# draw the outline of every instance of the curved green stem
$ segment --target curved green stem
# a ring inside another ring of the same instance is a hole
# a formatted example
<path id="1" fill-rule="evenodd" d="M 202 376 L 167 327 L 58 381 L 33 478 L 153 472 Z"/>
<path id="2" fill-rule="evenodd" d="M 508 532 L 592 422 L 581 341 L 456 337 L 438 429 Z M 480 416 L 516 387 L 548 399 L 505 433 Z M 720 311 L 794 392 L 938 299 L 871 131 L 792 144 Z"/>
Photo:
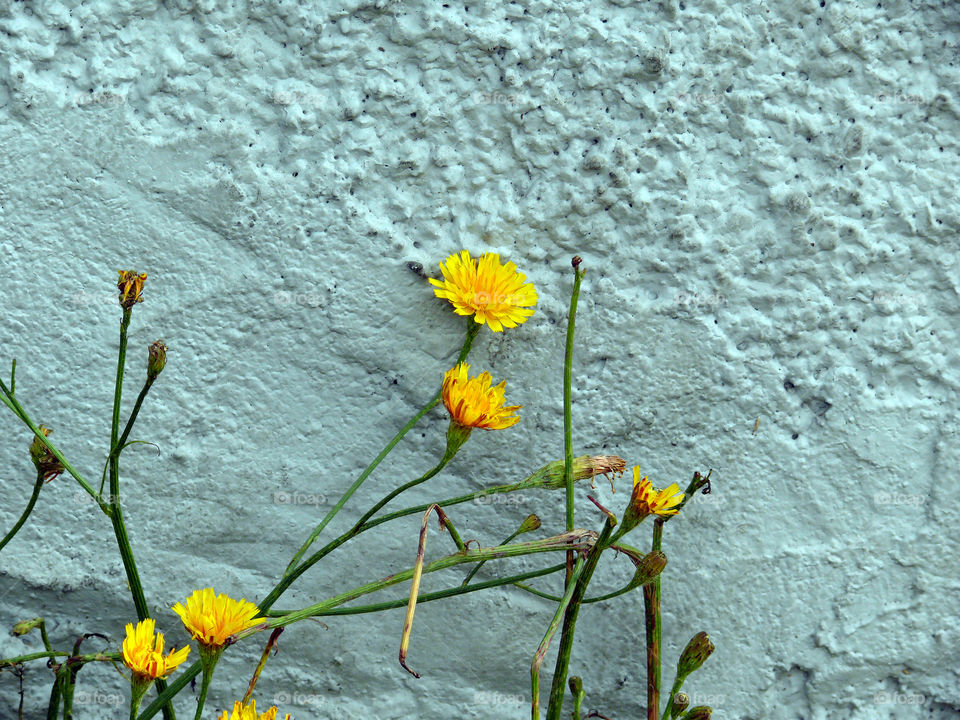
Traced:
<path id="1" fill-rule="evenodd" d="M 571 295 L 566 337 L 563 380 L 564 447 L 565 454 L 564 480 L 566 491 L 566 525 L 567 531 L 573 529 L 575 520 L 574 515 L 572 416 L 572 362 L 574 346 L 574 335 L 576 314 L 580 287 L 584 272 L 579 269 L 580 260 L 577 256 L 573 262 L 575 276 L 573 289 Z"/>
<path id="2" fill-rule="evenodd" d="M 17 522 L 3 538 L 0 542 L 0 551 L 14 537 L 24 524 L 31 513 L 35 505 L 44 483 L 43 474 L 38 472 L 37 479 L 30 499 L 26 508 Z"/>
<path id="3" fill-rule="evenodd" d="M 659 707 L 661 680 L 661 598 L 660 575 L 654 581 L 643 586 L 647 653 L 647 720 L 659 720 Z M 661 551 L 664 519 L 657 517 L 654 523 L 652 547 L 652 551 Z"/>
<path id="4" fill-rule="evenodd" d="M 325 528 L 366 480 L 373 471 L 409 431 L 431 410 L 440 402 L 441 394 L 438 390 L 431 399 L 414 417 L 410 419 L 363 471 L 335 505 L 314 529 L 306 541 L 292 558 L 285 571 L 285 575 L 293 571 L 297 564 L 310 547 L 316 540 Z M 471 350 L 474 339 L 482 326 L 469 317 L 466 335 L 458 357 L 458 363 L 464 361 Z"/>
<path id="5" fill-rule="evenodd" d="M 606 524 L 588 555 L 582 573 L 576 582 L 572 597 L 565 612 L 561 637 L 551 688 L 549 703 L 546 716 L 547 720 L 559 720 L 561 714 L 572 652 L 575 629 L 579 611 L 588 586 L 602 554 L 609 545 L 609 540 L 616 522 L 612 515 L 608 515 Z"/>

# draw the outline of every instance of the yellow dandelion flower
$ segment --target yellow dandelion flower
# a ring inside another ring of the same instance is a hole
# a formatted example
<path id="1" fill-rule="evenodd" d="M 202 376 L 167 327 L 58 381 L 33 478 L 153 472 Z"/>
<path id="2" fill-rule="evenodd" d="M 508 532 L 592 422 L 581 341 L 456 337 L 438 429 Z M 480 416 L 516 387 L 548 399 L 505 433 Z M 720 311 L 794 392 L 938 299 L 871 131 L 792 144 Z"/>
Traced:
<path id="1" fill-rule="evenodd" d="M 492 379 L 489 373 L 485 372 L 474 378 L 468 378 L 469 365 L 460 363 L 445 374 L 442 390 L 442 399 L 454 423 L 466 428 L 503 429 L 516 424 L 521 418 L 513 414 L 523 406 L 504 406 L 504 399 L 506 382 L 502 381 L 499 385 L 491 386 Z"/>
<path id="2" fill-rule="evenodd" d="M 525 282 L 527 276 L 517 271 L 517 266 L 511 261 L 502 266 L 498 253 L 486 253 L 478 260 L 474 259 L 465 250 L 450 256 L 440 267 L 444 280 L 428 279 L 434 287 L 435 296 L 451 301 L 456 313 L 462 315 L 473 315 L 476 322 L 480 324 L 486 323 L 494 332 L 500 332 L 506 327 L 515 327 L 523 322 L 535 312 L 532 308 L 539 298 L 533 284 Z"/>
<path id="3" fill-rule="evenodd" d="M 243 705 L 240 701 L 235 702 L 232 713 L 229 714 L 224 710 L 219 720 L 276 720 L 278 711 L 277 707 L 273 706 L 261 714 L 257 714 L 255 700 L 251 700 L 250 705 Z M 290 714 L 285 714 L 285 720 L 290 720 Z"/>
<path id="4" fill-rule="evenodd" d="M 139 622 L 135 628 L 133 624 L 126 624 L 126 637 L 122 643 L 122 654 L 124 663 L 140 681 L 150 681 L 167 676 L 185 661 L 190 651 L 190 647 L 186 646 L 178 650 L 173 649 L 164 657 L 164 633 L 155 633 L 155 620 L 150 617 Z"/>
<path id="5" fill-rule="evenodd" d="M 142 301 L 141 293 L 148 274 L 128 270 L 126 271 L 118 271 L 119 277 L 118 283 L 119 297 L 120 305 L 127 310 L 137 303 Z"/>
<path id="6" fill-rule="evenodd" d="M 171 609 L 178 614 L 186 628 L 201 645 L 210 648 L 223 648 L 231 636 L 267 620 L 267 618 L 257 616 L 258 611 L 257 606 L 243 599 L 236 601 L 225 594 L 215 595 L 212 588 L 196 590 L 187 598 L 186 607 L 179 602 Z"/>
<path id="7" fill-rule="evenodd" d="M 630 502 L 631 509 L 641 519 L 649 515 L 667 516 L 676 514 L 679 510 L 678 505 L 683 502 L 685 496 L 676 483 L 662 490 L 658 490 L 653 487 L 647 476 L 641 477 L 639 467 L 635 466 L 633 470 L 634 476 L 634 486 Z"/>

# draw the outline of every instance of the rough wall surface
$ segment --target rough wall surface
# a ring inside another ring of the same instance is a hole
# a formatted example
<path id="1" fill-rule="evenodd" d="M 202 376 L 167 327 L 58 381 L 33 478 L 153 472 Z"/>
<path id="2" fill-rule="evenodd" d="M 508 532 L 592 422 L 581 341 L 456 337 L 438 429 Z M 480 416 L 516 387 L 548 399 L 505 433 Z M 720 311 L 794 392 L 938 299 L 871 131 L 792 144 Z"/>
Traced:
<path id="1" fill-rule="evenodd" d="M 522 423 L 507 431 L 475 434 L 447 471 L 410 495 L 420 503 L 519 478 L 562 453 L 561 368 L 571 254 L 581 254 L 588 269 L 580 305 L 574 414 L 578 451 L 618 453 L 663 485 L 713 467 L 714 493 L 696 501 L 666 533 L 664 677 L 690 635 L 707 628 L 718 650 L 689 686 L 693 696 L 729 719 L 960 717 L 957 611 L 958 317 L 957 214 L 960 26 L 953 2 L 489 2 L 213 0 L 34 1 L 0 3 L 0 245 L 3 279 L 0 365 L 16 357 L 19 400 L 87 477 L 98 479 L 108 438 L 119 312 L 113 287 L 117 267 L 148 271 L 146 301 L 134 311 L 125 413 L 135 400 L 146 345 L 161 336 L 171 348 L 168 366 L 144 406 L 135 436 L 157 444 L 128 450 L 123 464 L 127 521 L 149 601 L 172 641 L 186 639 L 169 607 L 199 586 L 260 600 L 312 526 L 406 419 L 431 396 L 459 348 L 463 326 L 408 263 L 436 276 L 438 262 L 459 249 L 500 252 L 527 273 L 542 297 L 535 316 L 518 330 L 480 334 L 471 360 L 508 382 L 509 399 L 524 406 Z M 395 662 L 403 612 L 335 618 L 291 627 L 259 683 L 258 696 L 299 718 L 528 718 L 529 664 L 552 612 L 552 603 L 514 588 L 421 606 L 409 660 L 425 677 L 415 681 Z M 0 557 L 0 622 L 44 615 L 60 648 L 84 632 L 106 632 L 116 644 L 134 613 L 108 521 L 66 475 L 44 488 L 37 511 Z M 619 720 L 641 716 L 645 703 L 641 598 L 637 593 L 583 611 L 572 670 L 584 677 L 588 706 Z M 295 608 L 412 564 L 419 520 L 410 517 L 363 536 L 302 578 L 279 605 Z M 533 511 L 554 531 L 564 523 L 561 495 L 530 493 L 513 502 L 461 506 L 451 514 L 464 536 L 495 544 Z M 435 409 L 347 506 L 357 510 L 430 467 L 442 451 L 446 414 Z M 29 432 L 4 410 L 0 531 L 14 524 L 30 494 Z M 126 718 L 127 684 L 114 670 L 97 665 L 82 672 L 75 718 Z M 210 717 L 242 694 L 261 643 L 249 641 L 227 653 L 208 703 Z M 50 672 L 35 662 L 26 671 L 25 719 L 44 716 Z M 17 680 L 0 672 L 0 718 L 16 716 Z M 35 650 L 40 641 L 3 632 L 0 658 Z M 630 486 L 625 476 L 615 495 L 600 481 L 596 497 L 619 514 Z M 614 588 L 626 573 L 619 561 L 604 568 L 597 581 Z M 425 592 L 460 582 L 462 572 L 426 578 Z M 579 524 L 601 524 L 579 488 Z M 531 563 L 484 567 L 489 579 Z M 178 712 L 192 716 L 188 690 Z"/>

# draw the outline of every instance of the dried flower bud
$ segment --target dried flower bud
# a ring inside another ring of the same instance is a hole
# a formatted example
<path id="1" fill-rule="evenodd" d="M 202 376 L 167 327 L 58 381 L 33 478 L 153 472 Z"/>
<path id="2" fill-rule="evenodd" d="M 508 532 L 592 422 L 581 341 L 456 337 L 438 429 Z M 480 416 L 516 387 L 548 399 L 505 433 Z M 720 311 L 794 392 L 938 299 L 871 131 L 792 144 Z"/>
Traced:
<path id="1" fill-rule="evenodd" d="M 541 527 L 541 520 L 537 515 L 531 514 L 525 518 L 517 532 L 517 535 L 536 530 Z"/>
<path id="2" fill-rule="evenodd" d="M 706 632 L 701 631 L 694 636 L 688 643 L 681 655 L 678 664 L 678 676 L 685 678 L 693 672 L 701 667 L 706 660 L 713 652 L 715 648 Z"/>
<path id="3" fill-rule="evenodd" d="M 590 478 L 591 480 L 598 475 L 604 475 L 609 479 L 609 474 L 622 475 L 626 467 L 625 461 L 617 456 L 582 456 L 574 459 L 573 468 L 574 481 Z M 542 476 L 542 481 L 536 484 L 548 489 L 564 489 L 564 461 L 556 461 L 546 466 L 541 470 Z"/>
<path id="4" fill-rule="evenodd" d="M 147 376 L 149 381 L 155 380 L 164 369 L 166 361 L 166 347 L 160 339 L 149 346 L 148 351 Z"/>
<path id="5" fill-rule="evenodd" d="M 682 720 L 709 720 L 712 714 L 712 709 L 708 706 L 696 706 L 689 711 L 686 715 L 684 715 Z"/>
<path id="6" fill-rule="evenodd" d="M 47 447 L 38 437 L 34 436 L 29 452 L 32 460 L 36 467 L 39 474 L 48 482 L 55 478 L 64 471 L 64 467 L 60 462 L 50 451 Z M 53 431 L 41 424 L 38 427 L 45 437 L 49 436 Z"/>
<path id="7" fill-rule="evenodd" d="M 21 621 L 13 626 L 12 634 L 15 636 L 21 636 L 26 634 L 35 628 L 43 625 L 44 621 L 42 617 L 38 617 L 30 620 Z"/>
<path id="8" fill-rule="evenodd" d="M 689 706 L 690 698 L 685 692 L 678 692 L 674 697 L 671 712 L 670 720 L 677 717 Z"/>
<path id="9" fill-rule="evenodd" d="M 663 570 L 667 563 L 667 558 L 663 552 L 659 551 L 653 551 L 640 559 L 639 561 L 631 557 L 636 567 L 636 571 L 631 584 L 635 586 L 646 585 L 656 578 Z"/>
<path id="10" fill-rule="evenodd" d="M 125 271 L 118 271 L 119 276 L 118 285 L 120 306 L 126 309 L 130 309 L 137 303 L 142 301 L 141 292 L 145 281 L 147 277 L 146 273 L 138 273 L 134 271 L 127 270 Z"/>

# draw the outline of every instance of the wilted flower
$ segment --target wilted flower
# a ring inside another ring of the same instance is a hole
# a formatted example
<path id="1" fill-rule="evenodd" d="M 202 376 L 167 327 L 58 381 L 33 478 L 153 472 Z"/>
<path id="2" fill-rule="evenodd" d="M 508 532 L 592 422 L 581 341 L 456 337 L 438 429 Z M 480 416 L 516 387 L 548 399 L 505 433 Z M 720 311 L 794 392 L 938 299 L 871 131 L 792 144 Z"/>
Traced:
<path id="1" fill-rule="evenodd" d="M 127 270 L 125 271 L 118 271 L 119 276 L 118 285 L 120 306 L 127 310 L 137 303 L 142 301 L 141 293 L 143 288 L 144 283 L 147 277 L 146 273 L 138 273 L 134 271 Z"/>
<path id="2" fill-rule="evenodd" d="M 224 711 L 219 720 L 276 720 L 278 711 L 278 707 L 273 706 L 261 714 L 257 714 L 255 700 L 251 700 L 250 705 L 243 705 L 240 701 L 235 702 L 232 712 L 228 715 L 227 711 Z M 290 714 L 285 714 L 285 720 L 290 720 Z"/>
<path id="3" fill-rule="evenodd" d="M 155 380 L 164 369 L 166 361 L 166 352 L 167 348 L 163 343 L 161 339 L 151 344 L 148 349 L 147 376 L 150 381 Z"/>
<path id="4" fill-rule="evenodd" d="M 35 434 L 29 450 L 32 461 L 35 465 L 40 476 L 47 482 L 49 482 L 60 474 L 64 472 L 64 466 L 41 440 Z M 42 433 L 47 438 L 53 431 L 41 424 L 37 427 Z"/>
<path id="5" fill-rule="evenodd" d="M 464 250 L 451 256 L 440 266 L 444 281 L 429 279 L 436 296 L 450 301 L 456 313 L 462 315 L 473 315 L 476 322 L 481 324 L 486 323 L 495 332 L 521 324 L 535 312 L 531 307 L 537 303 L 537 293 L 532 283 L 525 283 L 526 276 L 518 272 L 515 264 L 511 262 L 501 266 L 499 255 L 495 253 L 484 254 L 478 261 L 472 258 L 468 251 Z"/>

